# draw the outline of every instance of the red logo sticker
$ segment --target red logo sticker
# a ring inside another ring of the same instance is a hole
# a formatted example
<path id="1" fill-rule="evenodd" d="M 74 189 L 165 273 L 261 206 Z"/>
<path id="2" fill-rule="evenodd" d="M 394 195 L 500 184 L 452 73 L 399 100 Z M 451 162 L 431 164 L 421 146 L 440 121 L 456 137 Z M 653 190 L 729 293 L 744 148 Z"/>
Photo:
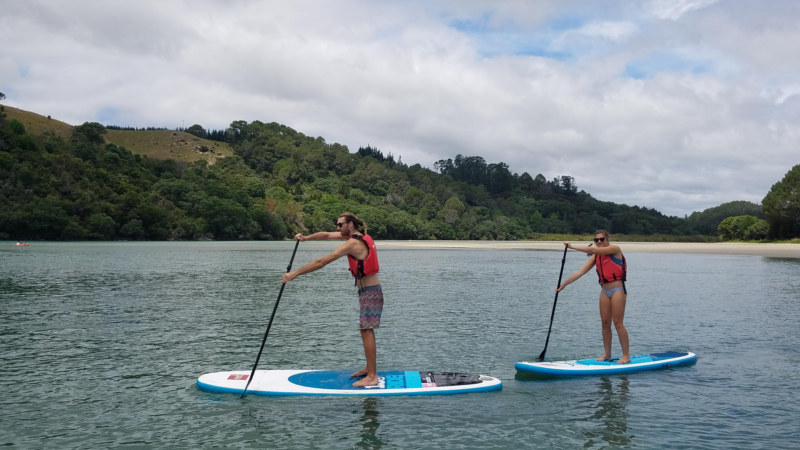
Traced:
<path id="1" fill-rule="evenodd" d="M 250 377 L 249 376 L 248 374 L 231 374 L 230 376 L 229 374 L 228 380 L 246 380 Z"/>

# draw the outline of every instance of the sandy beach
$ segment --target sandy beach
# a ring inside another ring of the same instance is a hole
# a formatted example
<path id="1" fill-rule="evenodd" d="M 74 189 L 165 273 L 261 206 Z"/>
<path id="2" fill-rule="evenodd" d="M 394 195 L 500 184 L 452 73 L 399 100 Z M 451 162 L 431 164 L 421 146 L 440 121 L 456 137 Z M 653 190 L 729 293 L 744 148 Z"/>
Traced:
<path id="1" fill-rule="evenodd" d="M 771 257 L 779 257 L 800 258 L 800 244 L 727 243 L 677 243 L 625 242 L 613 241 L 613 243 L 621 246 L 624 252 L 708 254 L 751 255 Z M 544 250 L 563 250 L 563 243 L 559 241 L 394 241 L 380 241 L 379 248 L 441 248 L 506 249 Z M 585 244 L 577 241 L 573 244 Z"/>

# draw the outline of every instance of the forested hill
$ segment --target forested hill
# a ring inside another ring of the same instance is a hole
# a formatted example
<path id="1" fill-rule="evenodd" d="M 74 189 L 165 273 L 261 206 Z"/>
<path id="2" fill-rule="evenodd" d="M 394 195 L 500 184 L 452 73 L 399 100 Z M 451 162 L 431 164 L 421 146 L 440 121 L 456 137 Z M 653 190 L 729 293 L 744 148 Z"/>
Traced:
<path id="1" fill-rule="evenodd" d="M 433 170 L 403 163 L 370 146 L 351 153 L 346 146 L 307 136 L 281 124 L 237 121 L 223 132 L 207 132 L 215 141 L 203 140 L 212 149 L 221 139 L 231 150 L 230 157 L 218 153 L 212 161 L 171 155 L 134 153 L 108 136 L 116 132 L 94 122 L 68 128 L 28 130 L 23 121 L 0 115 L 0 239 L 51 240 L 105 240 L 286 239 L 298 232 L 330 230 L 341 211 L 351 211 L 366 220 L 370 234 L 380 239 L 485 239 L 502 240 L 535 239 L 543 233 L 588 234 L 601 227 L 620 234 L 689 236 L 708 232 L 700 221 L 666 216 L 655 210 L 600 201 L 578 188 L 571 177 L 563 176 L 548 180 L 542 175 L 516 174 L 504 163 L 488 163 L 480 156 L 460 156 L 437 162 Z M 206 136 L 201 126 L 194 126 L 196 134 Z M 130 130 L 126 133 L 142 133 L 146 130 Z"/>

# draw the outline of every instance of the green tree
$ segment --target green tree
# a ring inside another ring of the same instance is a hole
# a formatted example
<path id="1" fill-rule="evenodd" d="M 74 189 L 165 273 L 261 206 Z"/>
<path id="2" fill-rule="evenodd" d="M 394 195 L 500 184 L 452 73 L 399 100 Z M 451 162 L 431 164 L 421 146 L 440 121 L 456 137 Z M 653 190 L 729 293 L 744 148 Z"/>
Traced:
<path id="1" fill-rule="evenodd" d="M 787 239 L 800 237 L 800 163 L 789 171 L 780 182 L 773 185 L 770 191 L 763 199 L 762 203 L 766 220 L 769 224 L 769 237 L 777 239 Z"/>
<path id="2" fill-rule="evenodd" d="M 735 239 L 737 235 L 736 222 L 735 217 L 727 217 L 720 222 L 717 229 L 717 233 L 722 240 L 730 240 Z"/>
<path id="3" fill-rule="evenodd" d="M 186 132 L 193 135 L 204 139 L 207 137 L 207 133 L 205 129 L 200 125 L 199 124 L 195 124 L 186 129 Z"/>
<path id="4" fill-rule="evenodd" d="M 27 132 L 23 124 L 19 121 L 16 119 L 12 119 L 9 124 L 9 128 L 12 133 L 13 134 L 17 136 L 22 136 L 27 134 Z"/>
<path id="5" fill-rule="evenodd" d="M 120 233 L 124 238 L 136 240 L 143 239 L 145 234 L 143 225 L 141 219 L 131 219 L 120 228 Z"/>
<path id="6" fill-rule="evenodd" d="M 244 191 L 251 197 L 258 198 L 263 198 L 265 195 L 265 191 L 266 187 L 264 182 L 261 178 L 255 177 L 248 177 L 245 181 Z"/>
<path id="7" fill-rule="evenodd" d="M 146 238 L 152 240 L 165 240 L 171 237 L 169 220 L 166 211 L 153 201 L 156 197 L 150 198 L 150 203 L 146 203 L 141 205 L 136 209 L 135 213 L 141 220 L 145 230 Z"/>
<path id="8" fill-rule="evenodd" d="M 449 224 L 452 225 L 456 222 L 464 211 L 465 211 L 466 207 L 457 197 L 453 196 L 448 199 L 445 203 L 443 208 L 438 215 L 440 219 Z"/>
<path id="9" fill-rule="evenodd" d="M 257 233 L 258 227 L 257 223 L 251 219 L 246 209 L 238 203 L 232 200 L 215 197 L 209 197 L 200 206 L 200 210 L 203 218 L 207 221 L 209 230 L 213 235 L 215 239 L 227 240 L 244 239 L 250 239 Z"/>
<path id="10" fill-rule="evenodd" d="M 419 224 L 417 218 L 404 211 L 398 210 L 387 215 L 386 220 L 386 231 L 388 239 L 399 239 L 403 240 L 410 239 L 415 239 L 418 234 L 418 228 Z"/>
<path id="11" fill-rule="evenodd" d="M 768 235 L 769 231 L 769 225 L 767 221 L 762 219 L 759 219 L 744 231 L 743 238 L 746 240 L 761 240 L 765 239 Z"/>
<path id="12" fill-rule="evenodd" d="M 112 240 L 115 236 L 116 221 L 104 213 L 95 213 L 88 217 L 86 224 L 86 228 L 89 232 L 91 237 L 95 239 L 106 240 Z"/>
<path id="13" fill-rule="evenodd" d="M 701 212 L 694 212 L 686 219 L 686 223 L 692 232 L 712 236 L 717 234 L 718 227 L 723 219 L 730 217 L 737 216 L 748 215 L 763 219 L 764 215 L 762 206 L 758 204 L 746 201 L 732 201 L 705 210 Z"/>
<path id="14" fill-rule="evenodd" d="M 426 196 L 425 192 L 418 188 L 413 186 L 410 186 L 405 189 L 402 200 L 401 207 L 412 214 L 417 214 L 419 211 L 421 206 L 424 201 Z"/>
<path id="15" fill-rule="evenodd" d="M 73 129 L 73 138 L 80 142 L 81 141 L 87 142 L 93 144 L 103 144 L 105 140 L 104 136 L 108 130 L 102 125 L 95 122 L 86 122 L 83 124 L 78 126 Z"/>
<path id="16" fill-rule="evenodd" d="M 759 219 L 753 216 L 746 215 L 744 216 L 738 216 L 725 218 L 718 227 L 718 233 L 721 239 L 726 240 L 741 240 L 745 239 L 745 233 L 750 227 L 756 223 Z"/>
<path id="17" fill-rule="evenodd" d="M 26 236 L 36 239 L 48 240 L 61 239 L 61 232 L 69 223 L 74 221 L 59 203 L 55 199 L 49 198 L 34 198 L 29 204 L 25 205 L 20 213 L 17 217 L 16 231 L 17 235 Z"/>
<path id="18" fill-rule="evenodd" d="M 254 205 L 249 208 L 249 216 L 257 223 L 260 228 L 260 232 L 257 232 L 255 238 L 262 239 L 277 240 L 285 237 L 288 233 L 286 225 L 278 214 L 268 211 L 267 209 L 257 205 Z"/>

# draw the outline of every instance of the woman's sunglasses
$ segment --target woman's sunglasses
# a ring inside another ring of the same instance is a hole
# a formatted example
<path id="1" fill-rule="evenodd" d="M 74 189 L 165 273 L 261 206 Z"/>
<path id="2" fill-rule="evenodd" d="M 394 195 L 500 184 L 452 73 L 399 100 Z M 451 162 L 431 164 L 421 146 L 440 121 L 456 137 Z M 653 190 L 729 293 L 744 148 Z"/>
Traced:
<path id="1" fill-rule="evenodd" d="M 604 237 L 600 238 L 594 238 L 594 242 L 597 243 L 604 242 L 606 238 Z"/>

